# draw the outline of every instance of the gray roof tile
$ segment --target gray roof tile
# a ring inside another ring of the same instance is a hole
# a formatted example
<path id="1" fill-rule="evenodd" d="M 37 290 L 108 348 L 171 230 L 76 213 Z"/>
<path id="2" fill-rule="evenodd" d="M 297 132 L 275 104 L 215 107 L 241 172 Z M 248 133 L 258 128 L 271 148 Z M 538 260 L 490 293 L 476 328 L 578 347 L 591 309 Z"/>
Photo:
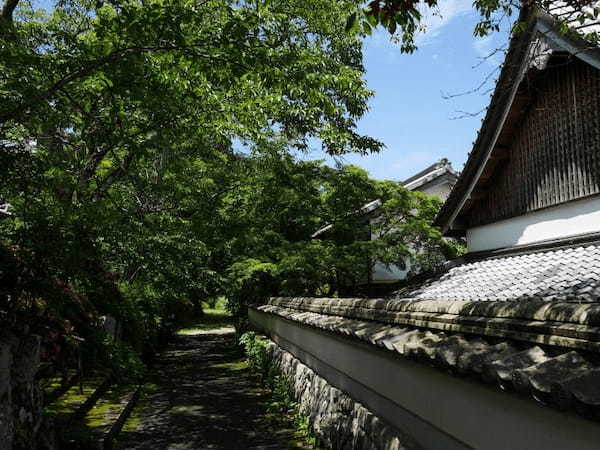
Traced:
<path id="1" fill-rule="evenodd" d="M 423 361 L 455 374 L 475 376 L 506 389 L 522 392 L 541 402 L 563 409 L 570 408 L 586 416 L 600 414 L 600 271 L 600 247 L 597 243 L 583 246 L 542 251 L 534 253 L 490 258 L 457 266 L 417 287 L 398 292 L 392 299 L 273 298 L 259 310 L 291 320 L 364 341 L 405 357 Z"/>
<path id="2" fill-rule="evenodd" d="M 551 301 L 559 299 L 574 302 L 596 302 L 600 300 L 600 247 L 591 244 L 575 248 L 551 250 L 523 255 L 486 259 L 457 266 L 414 289 L 404 289 L 395 294 L 396 298 L 407 299 L 461 301 L 502 301 L 535 299 Z"/>
<path id="3" fill-rule="evenodd" d="M 512 375 L 512 381 L 517 390 L 524 392 L 532 391 L 539 395 L 544 394 L 550 394 L 552 383 L 579 375 L 583 375 L 590 370 L 590 366 L 580 354 L 574 351 L 571 351 L 538 364 L 534 364 L 527 368 L 515 370 Z"/>
<path id="4" fill-rule="evenodd" d="M 551 393 L 554 405 L 561 409 L 566 409 L 575 408 L 580 410 L 585 413 L 585 407 L 600 407 L 600 368 L 595 368 L 583 374 L 578 374 L 574 376 L 561 380 L 554 381 L 551 385 Z M 579 403 L 579 408 L 576 407 Z"/>
<path id="5" fill-rule="evenodd" d="M 514 371 L 542 363 L 549 359 L 549 358 L 539 346 L 535 346 L 526 350 L 516 353 L 509 354 L 505 357 L 490 362 L 484 365 L 483 375 L 486 380 L 496 380 L 500 383 L 512 382 Z"/>
<path id="6" fill-rule="evenodd" d="M 425 362 L 456 374 L 478 376 L 485 382 L 495 384 L 506 390 L 516 390 L 546 404 L 550 404 L 562 409 L 569 408 L 587 416 L 600 412 L 600 364 L 590 362 L 580 352 L 553 346 L 550 351 L 534 344 L 517 343 L 511 340 L 496 341 L 469 334 L 402 326 L 370 320 L 362 320 L 348 317 L 350 311 L 355 307 L 354 303 L 369 305 L 375 309 L 385 308 L 390 304 L 382 301 L 375 302 L 357 299 L 288 299 L 276 298 L 257 309 L 267 313 L 277 315 L 287 319 L 370 343 L 405 357 Z M 323 311 L 336 306 L 336 315 Z M 320 312 L 307 311 L 312 306 Z"/>

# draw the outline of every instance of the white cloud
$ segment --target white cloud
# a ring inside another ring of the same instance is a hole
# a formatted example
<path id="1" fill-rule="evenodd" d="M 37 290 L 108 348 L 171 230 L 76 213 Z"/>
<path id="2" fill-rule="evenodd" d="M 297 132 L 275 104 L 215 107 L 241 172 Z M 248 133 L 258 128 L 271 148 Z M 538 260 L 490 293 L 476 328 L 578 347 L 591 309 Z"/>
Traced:
<path id="1" fill-rule="evenodd" d="M 499 65 L 502 61 L 503 53 L 500 49 L 501 47 L 495 34 L 491 34 L 487 36 L 476 38 L 473 43 L 473 47 L 478 56 L 483 59 L 485 63 L 495 67 Z"/>
<path id="2" fill-rule="evenodd" d="M 418 33 L 415 40 L 418 46 L 422 46 L 432 42 L 441 34 L 443 29 L 455 19 L 460 16 L 473 11 L 471 2 L 463 0 L 440 0 L 437 8 L 433 9 L 424 6 L 422 9 L 422 20 L 421 24 L 424 29 Z"/>

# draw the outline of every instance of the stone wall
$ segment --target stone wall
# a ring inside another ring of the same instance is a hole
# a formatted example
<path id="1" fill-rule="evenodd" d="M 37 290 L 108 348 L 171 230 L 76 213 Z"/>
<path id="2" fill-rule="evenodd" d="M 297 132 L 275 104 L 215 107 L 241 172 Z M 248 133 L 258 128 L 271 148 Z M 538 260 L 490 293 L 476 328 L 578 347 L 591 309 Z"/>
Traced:
<path id="1" fill-rule="evenodd" d="M 35 378 L 39 367 L 40 359 L 40 337 L 33 335 L 23 336 L 19 338 L 9 333 L 0 334 L 0 450 L 32 449 L 37 448 L 36 442 L 42 419 L 42 397 L 39 385 Z"/>
<path id="2" fill-rule="evenodd" d="M 293 390 L 293 395 L 298 402 L 301 413 L 310 418 L 313 429 L 320 442 L 328 449 L 388 450 L 411 449 L 417 448 L 414 444 L 401 436 L 395 429 L 339 389 L 334 387 L 291 354 L 272 342 L 268 348 L 274 365 L 279 369 L 289 382 Z"/>

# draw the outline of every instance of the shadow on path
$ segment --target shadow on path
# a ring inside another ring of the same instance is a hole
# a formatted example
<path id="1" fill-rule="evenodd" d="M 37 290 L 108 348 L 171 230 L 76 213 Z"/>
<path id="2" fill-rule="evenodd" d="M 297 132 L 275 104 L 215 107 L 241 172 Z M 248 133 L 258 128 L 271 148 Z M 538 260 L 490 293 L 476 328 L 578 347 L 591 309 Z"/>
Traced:
<path id="1" fill-rule="evenodd" d="M 119 440 L 118 448 L 125 449 L 181 450 L 202 449 L 275 449 L 308 448 L 296 434 L 288 419 L 276 418 L 266 413 L 267 394 L 250 374 L 241 352 L 234 345 L 234 328 L 218 328 L 177 335 L 167 349 L 156 359 L 145 397 L 129 420 Z"/>

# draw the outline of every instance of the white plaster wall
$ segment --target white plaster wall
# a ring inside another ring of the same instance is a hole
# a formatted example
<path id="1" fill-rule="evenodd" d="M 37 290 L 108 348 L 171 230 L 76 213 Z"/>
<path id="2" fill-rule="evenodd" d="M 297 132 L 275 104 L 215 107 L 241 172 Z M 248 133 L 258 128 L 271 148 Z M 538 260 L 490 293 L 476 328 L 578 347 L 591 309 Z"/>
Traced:
<path id="1" fill-rule="evenodd" d="M 467 238 L 468 250 L 473 252 L 534 243 L 551 239 L 555 239 L 593 232 L 600 232 L 600 195 L 592 198 L 572 202 L 555 207 L 482 226 L 472 228 L 467 230 Z"/>
<path id="2" fill-rule="evenodd" d="M 372 269 L 371 278 L 372 283 L 389 283 L 398 281 L 403 280 L 407 277 L 408 272 L 410 268 L 410 262 L 407 262 L 405 271 L 395 265 L 390 265 L 389 267 L 382 263 L 375 263 Z"/>
<path id="3" fill-rule="evenodd" d="M 510 394 L 464 377 L 453 377 L 443 371 L 409 359 L 376 346 L 345 337 L 340 333 L 327 332 L 250 308 L 249 313 L 250 323 L 256 328 L 269 334 L 273 340 L 334 386 L 398 429 L 413 437 L 423 450 L 599 450 L 600 428 L 597 423 L 541 405 L 530 399 Z"/>
<path id="4" fill-rule="evenodd" d="M 447 199 L 451 190 L 452 190 L 452 186 L 448 183 L 444 183 L 429 187 L 423 190 L 419 189 L 418 190 L 429 195 L 433 195 L 439 197 L 443 202 Z"/>

